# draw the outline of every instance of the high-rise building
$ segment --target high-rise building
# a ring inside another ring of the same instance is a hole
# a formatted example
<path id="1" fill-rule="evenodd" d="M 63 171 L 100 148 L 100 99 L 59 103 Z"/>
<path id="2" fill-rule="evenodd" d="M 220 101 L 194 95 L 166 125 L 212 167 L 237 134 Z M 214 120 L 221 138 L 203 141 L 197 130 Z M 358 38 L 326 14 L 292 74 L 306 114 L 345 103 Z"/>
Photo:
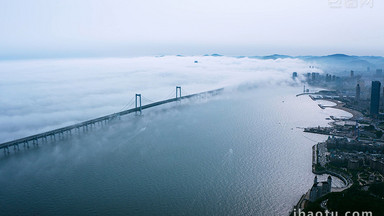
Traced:
<path id="1" fill-rule="evenodd" d="M 384 97 L 384 85 L 383 87 L 383 95 L 380 96 L 383 97 Z M 381 103 L 383 103 L 383 100 L 381 100 Z"/>
<path id="2" fill-rule="evenodd" d="M 326 74 L 326 82 L 330 82 L 332 79 L 332 75 Z"/>
<path id="3" fill-rule="evenodd" d="M 360 95 L 361 91 L 360 86 L 361 85 L 357 84 L 356 89 L 356 93 L 355 98 L 357 102 L 360 100 Z"/>
<path id="4" fill-rule="evenodd" d="M 382 74 L 382 69 L 378 69 L 377 68 L 376 73 L 377 76 L 381 76 Z"/>
<path id="5" fill-rule="evenodd" d="M 294 79 L 296 79 L 298 75 L 297 72 L 293 72 L 292 77 Z"/>
<path id="6" fill-rule="evenodd" d="M 353 77 L 354 77 L 354 71 L 352 69 L 350 72 L 350 76 Z"/>
<path id="7" fill-rule="evenodd" d="M 379 112 L 380 97 L 381 83 L 378 81 L 372 81 L 371 93 L 370 110 L 370 115 L 372 116 L 376 116 L 380 113 Z"/>

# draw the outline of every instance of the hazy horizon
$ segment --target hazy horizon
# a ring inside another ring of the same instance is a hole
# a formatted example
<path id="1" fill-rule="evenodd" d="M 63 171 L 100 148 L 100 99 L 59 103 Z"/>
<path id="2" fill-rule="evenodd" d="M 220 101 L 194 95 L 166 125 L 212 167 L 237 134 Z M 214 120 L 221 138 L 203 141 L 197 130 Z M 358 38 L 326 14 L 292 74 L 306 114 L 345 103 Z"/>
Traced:
<path id="1" fill-rule="evenodd" d="M 384 55 L 357 55 L 346 53 L 328 53 L 316 55 L 312 54 L 295 55 L 291 55 L 284 53 L 268 53 L 261 55 L 251 53 L 247 55 L 239 53 L 229 54 L 225 52 L 207 52 L 203 53 L 195 53 L 191 54 L 179 53 L 153 54 L 127 54 L 111 55 L 107 55 L 82 53 L 70 54 L 62 53 L 38 54 L 30 55 L 26 54 L 17 56 L 0 56 L 0 61 L 18 61 L 41 60 L 59 60 L 82 59 L 109 59 L 114 58 L 118 59 L 123 58 L 130 58 L 153 57 L 180 56 L 181 57 L 193 57 L 212 56 L 216 55 L 228 57 L 240 57 L 238 58 L 247 57 L 251 58 L 258 57 L 271 57 L 276 55 L 281 56 L 286 56 L 290 58 L 313 57 L 324 57 L 329 56 L 344 55 L 352 57 L 377 57 L 384 58 Z"/>
<path id="2" fill-rule="evenodd" d="M 355 1 L 358 5 L 352 5 L 342 1 L 327 0 L 289 1 L 276 0 L 265 2 L 245 0 L 235 2 L 227 1 L 205 1 L 181 2 L 170 0 L 159 2 L 151 0 L 136 2 L 119 0 L 105 1 L 100 0 L 88 1 L 65 1 L 55 2 L 44 0 L 31 1 L 17 0 L 0 3 L 0 28 L 5 31 L 0 36 L 0 59 L 49 58 L 88 57 L 126 57 L 168 55 L 200 55 L 218 53 L 229 56 L 262 56 L 276 54 L 284 54 L 294 56 L 311 55 L 320 56 L 340 53 L 361 56 L 384 56 L 384 46 L 382 22 L 384 5 L 379 1 Z"/>

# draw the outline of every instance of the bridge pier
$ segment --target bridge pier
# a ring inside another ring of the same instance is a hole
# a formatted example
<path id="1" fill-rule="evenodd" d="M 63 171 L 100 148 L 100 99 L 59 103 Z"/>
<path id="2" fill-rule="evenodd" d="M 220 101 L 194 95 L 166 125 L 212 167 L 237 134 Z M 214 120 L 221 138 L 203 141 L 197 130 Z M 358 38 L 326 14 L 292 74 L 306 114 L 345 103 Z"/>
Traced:
<path id="1" fill-rule="evenodd" d="M 9 147 L 7 146 L 3 148 L 4 150 L 4 154 L 9 154 Z"/>
<path id="2" fill-rule="evenodd" d="M 33 139 L 32 144 L 33 142 L 33 146 L 38 146 L 38 139 Z"/>

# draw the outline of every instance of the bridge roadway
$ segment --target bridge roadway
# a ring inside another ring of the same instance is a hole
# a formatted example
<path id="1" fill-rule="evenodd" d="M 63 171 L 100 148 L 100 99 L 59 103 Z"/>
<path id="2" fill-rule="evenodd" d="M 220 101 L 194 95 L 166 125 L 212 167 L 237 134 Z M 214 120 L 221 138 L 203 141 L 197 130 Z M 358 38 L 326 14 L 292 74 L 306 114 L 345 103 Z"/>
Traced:
<path id="1" fill-rule="evenodd" d="M 9 153 L 9 148 L 14 146 L 14 151 L 19 150 L 19 145 L 23 145 L 25 147 L 29 147 L 29 144 L 38 145 L 39 141 L 44 142 L 48 142 L 48 136 L 51 140 L 56 140 L 56 134 L 61 139 L 65 135 L 72 134 L 72 130 L 76 130 L 79 134 L 82 128 L 83 132 L 88 131 L 88 127 L 94 127 L 97 123 L 102 125 L 107 123 L 109 121 L 128 114 L 136 112 L 140 112 L 140 107 L 136 107 L 138 108 L 133 108 L 119 112 L 97 118 L 86 121 L 72 125 L 41 133 L 18 139 L 0 144 L 0 149 L 4 149 L 4 153 Z M 177 101 L 184 99 L 206 95 L 215 95 L 220 94 L 223 90 L 223 88 L 214 90 L 188 95 L 156 102 L 141 106 L 141 110 L 147 109 L 153 107 Z"/>

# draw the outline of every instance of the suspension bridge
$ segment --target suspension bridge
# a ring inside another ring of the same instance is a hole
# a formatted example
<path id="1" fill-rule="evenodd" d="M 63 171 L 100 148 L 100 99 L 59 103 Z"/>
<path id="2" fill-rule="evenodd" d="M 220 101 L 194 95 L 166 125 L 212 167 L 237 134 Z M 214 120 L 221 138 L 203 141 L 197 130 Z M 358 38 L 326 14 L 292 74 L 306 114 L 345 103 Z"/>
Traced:
<path id="1" fill-rule="evenodd" d="M 120 117 L 132 113 L 139 115 L 141 115 L 143 110 L 149 108 L 190 98 L 197 97 L 212 95 L 213 96 L 219 94 L 223 91 L 223 88 L 218 89 L 199 93 L 182 96 L 181 93 L 181 87 L 177 85 L 176 90 L 176 97 L 171 98 L 155 102 L 151 101 L 140 94 L 135 94 L 134 100 L 135 102 L 135 108 L 128 109 L 115 113 L 107 115 L 79 123 L 64 127 L 41 133 L 10 141 L 0 144 L 0 149 L 3 149 L 5 154 L 9 154 L 12 147 L 14 151 L 19 151 L 21 146 L 28 149 L 30 145 L 37 146 L 41 143 L 48 143 L 50 139 L 51 143 L 58 139 L 60 140 L 72 136 L 72 133 L 76 133 L 80 135 L 81 132 L 86 132 L 94 128 L 106 125 L 111 121 L 116 119 L 120 119 Z M 152 102 L 142 106 L 142 98 L 146 100 Z"/>

